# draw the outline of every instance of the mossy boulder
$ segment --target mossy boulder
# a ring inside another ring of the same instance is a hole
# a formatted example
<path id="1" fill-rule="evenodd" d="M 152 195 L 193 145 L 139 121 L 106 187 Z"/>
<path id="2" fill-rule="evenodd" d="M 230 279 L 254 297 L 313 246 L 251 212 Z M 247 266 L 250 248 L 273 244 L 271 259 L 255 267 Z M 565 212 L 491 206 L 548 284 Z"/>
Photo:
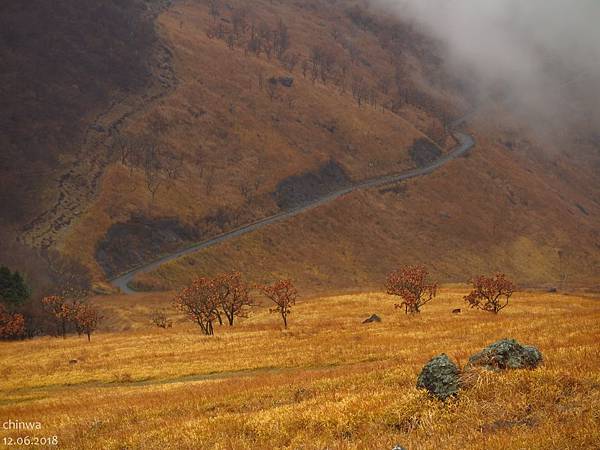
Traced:
<path id="1" fill-rule="evenodd" d="M 431 359 L 423 368 L 417 380 L 417 388 L 425 389 L 433 396 L 441 400 L 445 400 L 449 397 L 454 396 L 458 393 L 460 381 L 460 370 L 456 364 L 445 354 L 441 354 Z"/>
<path id="2" fill-rule="evenodd" d="M 523 345 L 513 339 L 502 339 L 492 344 L 470 357 L 468 362 L 467 367 L 481 367 L 488 370 L 497 371 L 512 369 L 535 369 L 543 360 L 541 352 L 534 346 Z"/>

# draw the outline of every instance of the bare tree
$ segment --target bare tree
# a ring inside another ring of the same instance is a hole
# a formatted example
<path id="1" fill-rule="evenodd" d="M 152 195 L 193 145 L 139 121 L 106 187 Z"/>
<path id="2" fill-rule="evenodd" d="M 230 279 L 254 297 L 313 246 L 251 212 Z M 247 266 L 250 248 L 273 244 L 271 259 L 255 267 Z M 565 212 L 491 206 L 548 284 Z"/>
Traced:
<path id="1" fill-rule="evenodd" d="M 282 60 L 285 53 L 290 47 L 290 40 L 289 31 L 287 25 L 280 19 L 277 29 L 273 33 L 273 47 L 275 51 L 276 55 L 279 60 Z"/>
<path id="2" fill-rule="evenodd" d="M 154 143 L 148 143 L 145 148 L 144 157 L 144 170 L 146 186 L 152 197 L 152 201 L 154 201 L 158 191 L 165 181 L 162 175 L 162 169 L 159 146 Z"/>
<path id="3" fill-rule="evenodd" d="M 231 19 L 232 27 L 232 34 L 235 42 L 240 42 L 245 34 L 247 29 L 247 19 L 248 11 L 246 7 L 235 9 L 232 13 Z"/>
<path id="4" fill-rule="evenodd" d="M 220 1 L 218 0 L 210 0 L 208 1 L 209 11 L 209 15 L 214 22 L 220 17 Z"/>
<path id="5" fill-rule="evenodd" d="M 206 169 L 204 177 L 205 190 L 206 196 L 210 195 L 213 191 L 214 187 L 215 173 L 216 170 L 214 166 L 211 166 Z"/>
<path id="6" fill-rule="evenodd" d="M 236 317 L 247 318 L 248 309 L 254 305 L 250 295 L 250 290 L 248 284 L 243 280 L 242 275 L 238 272 L 233 272 L 219 275 L 213 280 L 213 284 L 218 306 L 225 316 L 230 326 L 233 326 Z"/>
<path id="7" fill-rule="evenodd" d="M 304 78 L 306 78 L 308 71 L 310 67 L 309 62 L 306 60 L 304 60 L 302 64 L 302 73 Z"/>
<path id="8" fill-rule="evenodd" d="M 267 92 L 271 101 L 272 101 L 278 97 L 278 83 L 276 79 L 272 78 L 268 80 L 267 85 Z"/>
<path id="9" fill-rule="evenodd" d="M 332 50 L 319 46 L 314 46 L 311 50 L 311 55 L 310 60 L 312 65 L 311 72 L 313 82 L 319 77 L 323 83 L 326 84 L 335 68 L 337 59 L 335 54 Z"/>
<path id="10" fill-rule="evenodd" d="M 288 322 L 288 317 L 291 312 L 291 308 L 295 303 L 298 296 L 298 292 L 293 283 L 292 280 L 286 279 L 276 281 L 276 282 L 271 285 L 258 286 L 262 293 L 274 303 L 274 308 L 270 309 L 270 313 L 279 313 L 282 318 L 285 328 L 287 328 Z"/>
<path id="11" fill-rule="evenodd" d="M 272 36 L 273 34 L 269 27 L 267 23 L 261 22 L 258 28 L 258 38 L 260 43 L 260 47 L 266 55 L 268 59 L 271 59 L 273 49 L 273 45 Z"/>
<path id="12" fill-rule="evenodd" d="M 292 54 L 288 54 L 282 58 L 282 63 L 283 61 L 284 66 L 289 72 L 293 72 L 299 62 L 300 58 L 300 56 L 296 53 L 290 53 Z"/>
<path id="13" fill-rule="evenodd" d="M 363 78 L 359 76 L 355 76 L 352 83 L 352 93 L 353 97 L 356 101 L 359 107 L 361 107 L 363 103 L 366 99 L 368 95 L 368 88 Z"/>

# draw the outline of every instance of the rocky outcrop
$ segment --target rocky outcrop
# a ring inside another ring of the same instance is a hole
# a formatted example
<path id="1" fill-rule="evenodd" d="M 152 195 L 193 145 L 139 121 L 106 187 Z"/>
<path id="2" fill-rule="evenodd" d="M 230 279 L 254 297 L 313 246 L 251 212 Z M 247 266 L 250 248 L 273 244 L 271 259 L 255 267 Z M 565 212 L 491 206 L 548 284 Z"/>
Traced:
<path id="1" fill-rule="evenodd" d="M 481 367 L 485 369 L 495 371 L 511 369 L 534 369 L 542 362 L 543 358 L 541 352 L 535 347 L 521 344 L 513 339 L 502 339 L 492 344 L 470 357 L 467 367 Z"/>
<path id="2" fill-rule="evenodd" d="M 425 389 L 433 396 L 441 400 L 445 400 L 450 397 L 454 396 L 458 393 L 460 382 L 460 368 L 445 354 L 441 354 L 431 359 L 423 368 L 417 380 L 417 388 Z"/>

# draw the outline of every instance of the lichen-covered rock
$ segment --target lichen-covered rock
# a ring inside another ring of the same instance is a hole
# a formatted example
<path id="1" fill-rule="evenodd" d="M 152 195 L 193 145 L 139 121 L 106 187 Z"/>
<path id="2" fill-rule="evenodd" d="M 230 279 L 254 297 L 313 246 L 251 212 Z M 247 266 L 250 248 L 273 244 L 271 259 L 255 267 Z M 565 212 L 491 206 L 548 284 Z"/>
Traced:
<path id="1" fill-rule="evenodd" d="M 456 364 L 445 354 L 441 354 L 431 359 L 423 368 L 417 380 L 417 387 L 425 389 L 432 395 L 441 400 L 444 400 L 457 394 L 459 389 L 460 375 L 460 371 Z"/>
<path id="2" fill-rule="evenodd" d="M 534 369 L 542 362 L 543 358 L 541 353 L 536 347 L 523 345 L 513 339 L 502 339 L 490 345 L 469 358 L 468 367 L 481 367 L 485 369 L 495 371 L 511 369 Z"/>

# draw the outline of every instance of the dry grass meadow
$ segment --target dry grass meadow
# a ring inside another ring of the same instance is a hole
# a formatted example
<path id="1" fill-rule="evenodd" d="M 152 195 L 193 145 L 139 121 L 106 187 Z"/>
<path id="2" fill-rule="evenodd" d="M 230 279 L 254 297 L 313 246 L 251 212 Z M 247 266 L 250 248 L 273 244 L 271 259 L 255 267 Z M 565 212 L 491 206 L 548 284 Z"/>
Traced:
<path id="1" fill-rule="evenodd" d="M 463 287 L 445 287 L 435 303 L 427 306 L 419 317 L 406 317 L 393 309 L 393 299 L 380 293 L 356 294 L 303 300 L 293 311 L 289 330 L 282 330 L 277 318 L 264 305 L 233 328 L 219 327 L 214 337 L 202 337 L 197 329 L 177 318 L 171 330 L 156 329 L 147 324 L 150 309 L 169 302 L 169 294 L 146 294 L 130 297 L 107 297 L 98 299 L 107 317 L 104 331 L 93 336 L 91 343 L 77 337 L 40 339 L 0 344 L 0 419 L 5 420 L 41 421 L 43 429 L 32 433 L 1 430 L 3 436 L 58 435 L 61 448 L 78 449 L 390 449 L 398 443 L 409 449 L 473 448 L 480 449 L 600 449 L 600 297 L 586 294 L 517 293 L 511 306 L 497 316 L 463 308 Z M 455 400 L 440 404 L 415 388 L 416 377 L 422 365 L 434 355 L 445 352 L 462 365 L 473 352 L 504 336 L 540 347 L 545 359 L 544 366 L 533 371 L 482 374 Z M 360 322 L 374 312 L 383 317 L 383 323 L 364 325 Z M 450 314 L 456 306 L 464 309 L 461 315 Z"/>

